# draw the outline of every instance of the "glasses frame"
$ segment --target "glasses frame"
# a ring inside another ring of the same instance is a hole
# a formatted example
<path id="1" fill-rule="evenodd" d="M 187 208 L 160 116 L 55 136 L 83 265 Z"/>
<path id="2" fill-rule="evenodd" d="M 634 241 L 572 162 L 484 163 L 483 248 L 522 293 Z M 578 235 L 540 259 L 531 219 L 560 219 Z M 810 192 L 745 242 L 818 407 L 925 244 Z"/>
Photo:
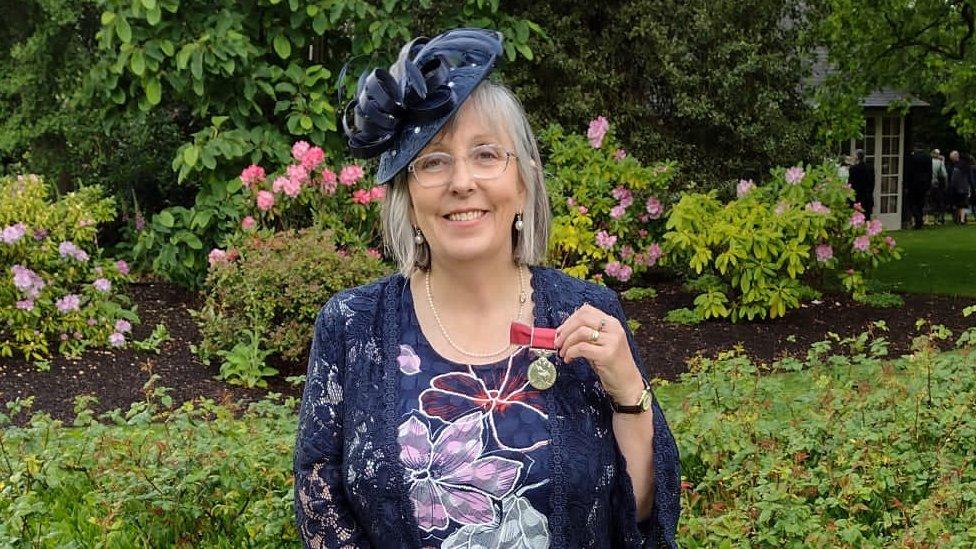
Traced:
<path id="1" fill-rule="evenodd" d="M 485 145 L 495 145 L 505 153 L 505 164 L 501 171 L 496 175 L 489 177 L 479 177 L 473 174 L 470 163 L 471 159 L 467 154 L 463 158 L 466 166 L 473 179 L 484 180 L 488 180 L 495 179 L 502 176 L 507 170 L 513 158 L 518 160 L 519 156 L 512 151 L 506 149 L 500 145 L 492 143 L 485 143 L 471 148 L 473 149 Z M 421 178 L 415 168 L 415 163 L 428 156 L 434 154 L 447 154 L 452 157 L 454 167 L 456 167 L 456 159 L 453 154 L 440 152 L 431 152 L 417 157 L 408 164 L 407 169 L 408 173 L 411 173 L 421 187 L 426 188 L 437 188 L 445 185 L 451 180 L 449 179 L 443 183 L 435 185 L 427 185 L 423 183 Z"/>

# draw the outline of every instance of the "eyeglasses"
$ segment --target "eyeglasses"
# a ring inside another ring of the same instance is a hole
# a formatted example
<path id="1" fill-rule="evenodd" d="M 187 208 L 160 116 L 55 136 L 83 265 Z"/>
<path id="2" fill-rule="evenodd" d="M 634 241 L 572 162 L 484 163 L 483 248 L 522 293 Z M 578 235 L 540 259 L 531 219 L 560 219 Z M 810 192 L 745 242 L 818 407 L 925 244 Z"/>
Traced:
<path id="1" fill-rule="evenodd" d="M 485 180 L 496 178 L 502 175 L 507 169 L 511 158 L 519 158 L 512 152 L 508 151 L 496 144 L 484 144 L 473 147 L 464 158 L 472 178 Z M 421 187 L 430 188 L 441 186 L 447 184 L 453 175 L 455 166 L 455 159 L 453 155 L 443 152 L 434 152 L 417 157 L 408 166 L 408 171 L 414 175 Z"/>

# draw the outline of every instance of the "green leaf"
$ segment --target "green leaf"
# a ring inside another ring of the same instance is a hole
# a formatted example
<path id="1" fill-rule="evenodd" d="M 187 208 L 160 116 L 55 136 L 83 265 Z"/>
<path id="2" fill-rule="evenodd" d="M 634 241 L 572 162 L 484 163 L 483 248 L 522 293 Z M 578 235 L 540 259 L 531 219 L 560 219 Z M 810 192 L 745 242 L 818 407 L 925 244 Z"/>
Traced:
<path id="1" fill-rule="evenodd" d="M 190 64 L 191 72 L 193 76 L 196 80 L 202 80 L 203 76 L 203 55 L 201 51 L 197 49 L 193 51 L 192 59 Z"/>
<path id="2" fill-rule="evenodd" d="M 197 163 L 198 157 L 199 152 L 196 146 L 191 146 L 184 149 L 183 156 L 184 162 L 187 166 L 192 167 Z"/>
<path id="3" fill-rule="evenodd" d="M 162 210 L 158 215 L 159 222 L 165 227 L 172 228 L 175 220 L 170 212 L 166 210 Z"/>
<path id="4" fill-rule="evenodd" d="M 112 24 L 116 17 L 116 13 L 106 11 L 101 14 L 101 22 L 102 26 L 108 26 Z"/>
<path id="5" fill-rule="evenodd" d="M 313 122 L 311 118 L 307 115 L 303 115 L 300 121 L 301 127 L 306 130 L 311 130 L 313 127 Z"/>
<path id="6" fill-rule="evenodd" d="M 137 49 L 132 54 L 130 58 L 130 70 L 136 75 L 141 77 L 145 71 L 145 58 L 141 49 Z"/>
<path id="7" fill-rule="evenodd" d="M 275 51 L 281 59 L 286 59 L 290 56 L 291 52 L 291 45 L 288 39 L 283 35 L 279 35 L 274 38 L 273 44 Z"/>
<path id="8" fill-rule="evenodd" d="M 147 11 L 147 15 L 146 18 L 148 23 L 152 26 L 156 26 L 161 20 L 161 11 L 157 6 Z"/>
<path id="9" fill-rule="evenodd" d="M 320 36 L 324 34 L 327 29 L 328 20 L 324 12 L 319 12 L 314 18 L 312 24 L 313 31 Z"/>
<path id="10" fill-rule="evenodd" d="M 166 56 L 171 57 L 174 55 L 175 48 L 172 42 L 168 40 L 162 40 L 160 43 L 160 48 Z"/>
<path id="11" fill-rule="evenodd" d="M 529 61 L 533 61 L 533 53 L 531 49 L 528 45 L 524 44 L 519 44 L 515 46 L 519 52 Z"/>
<path id="12" fill-rule="evenodd" d="M 141 0 L 141 2 L 142 6 L 148 10 L 151 10 L 157 7 L 157 5 L 156 0 Z"/>
<path id="13" fill-rule="evenodd" d="M 146 98 L 150 105 L 154 106 L 160 103 L 161 99 L 161 85 L 159 79 L 155 76 L 146 81 L 145 88 Z"/>
<path id="14" fill-rule="evenodd" d="M 125 17 L 116 18 L 116 23 L 115 27 L 116 33 L 120 40 L 124 43 L 130 43 L 132 39 L 132 31 L 130 26 Z"/>

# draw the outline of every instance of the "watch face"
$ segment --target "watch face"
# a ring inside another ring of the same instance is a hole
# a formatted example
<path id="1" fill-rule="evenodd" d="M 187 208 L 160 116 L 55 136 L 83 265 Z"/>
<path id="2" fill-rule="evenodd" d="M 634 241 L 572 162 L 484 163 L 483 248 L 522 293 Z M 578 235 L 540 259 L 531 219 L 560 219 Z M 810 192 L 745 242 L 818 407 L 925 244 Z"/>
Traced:
<path id="1" fill-rule="evenodd" d="M 651 394 L 650 390 L 646 390 L 642 395 L 638 405 L 642 411 L 646 411 L 650 409 L 652 401 Z"/>

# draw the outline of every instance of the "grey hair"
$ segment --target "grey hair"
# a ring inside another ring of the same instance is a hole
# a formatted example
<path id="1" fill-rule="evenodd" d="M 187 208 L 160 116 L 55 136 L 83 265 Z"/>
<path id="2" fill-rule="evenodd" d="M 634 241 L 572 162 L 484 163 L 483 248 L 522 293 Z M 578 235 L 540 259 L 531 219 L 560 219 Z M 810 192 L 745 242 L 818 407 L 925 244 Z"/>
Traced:
<path id="1" fill-rule="evenodd" d="M 513 260 L 516 264 L 536 265 L 544 262 L 550 233 L 551 211 L 536 139 L 520 102 L 505 85 L 485 80 L 475 88 L 465 102 L 465 106 L 484 116 L 484 120 L 493 125 L 498 133 L 507 132 L 514 144 L 520 178 L 526 189 L 526 210 L 522 212 L 523 228 L 519 232 L 512 226 Z M 409 190 L 408 173 L 405 168 L 395 175 L 381 204 L 381 216 L 384 247 L 395 258 L 400 273 L 408 279 L 416 269 L 426 270 L 430 265 L 431 253 L 427 242 L 417 245 L 414 240 L 415 230 L 410 221 L 412 203 Z M 457 119 L 457 114 L 441 129 L 442 134 L 452 132 Z"/>

